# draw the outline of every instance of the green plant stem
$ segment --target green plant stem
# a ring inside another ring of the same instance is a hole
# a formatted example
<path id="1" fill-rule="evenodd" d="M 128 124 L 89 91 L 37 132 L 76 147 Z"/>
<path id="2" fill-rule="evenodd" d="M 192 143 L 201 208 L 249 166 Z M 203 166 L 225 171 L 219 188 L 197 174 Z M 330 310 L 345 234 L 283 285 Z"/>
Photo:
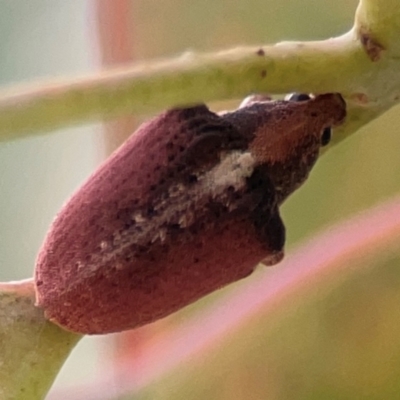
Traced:
<path id="1" fill-rule="evenodd" d="M 385 50 L 379 61 L 371 61 L 362 45 L 358 30 L 354 29 L 347 34 L 337 38 L 316 42 L 281 43 L 277 45 L 242 48 L 205 55 L 187 54 L 177 59 L 133 66 L 121 69 L 113 69 L 91 77 L 44 84 L 29 88 L 4 92 L 0 97 L 0 139 L 4 140 L 42 132 L 102 118 L 109 119 L 123 114 L 151 112 L 167 107 L 221 99 L 242 97 L 252 92 L 285 93 L 292 91 L 309 92 L 341 92 L 349 104 L 349 123 L 342 129 L 348 134 L 395 104 L 399 98 L 400 72 L 399 61 L 390 56 L 389 50 Z M 358 15 L 360 20 L 363 14 L 359 7 Z M 396 83 L 389 87 L 388 81 Z"/>
<path id="2" fill-rule="evenodd" d="M 187 54 L 175 60 L 163 61 L 106 71 L 96 76 L 62 82 L 49 83 L 28 89 L 12 90 L 9 94 L 5 93 L 0 97 L 0 138 L 6 139 L 89 121 L 101 117 L 110 118 L 126 113 L 151 112 L 165 107 L 219 99 L 240 97 L 255 91 L 286 92 L 294 88 L 327 91 L 333 86 L 338 90 L 348 86 L 337 81 L 337 74 L 328 66 L 332 64 L 332 56 L 344 63 L 343 57 L 349 57 L 335 39 L 329 43 L 310 43 L 300 46 L 289 44 L 262 48 L 266 55 L 262 56 L 256 54 L 262 47 L 242 48 L 219 53 L 204 55 Z"/>
<path id="3" fill-rule="evenodd" d="M 35 297 L 34 292 L 33 279 L 19 282 L 0 283 L 0 399 L 5 400 L 39 400 L 45 397 L 60 369 L 70 352 L 82 336 L 68 332 L 45 320 L 43 311 L 34 306 Z"/>
<path id="4" fill-rule="evenodd" d="M 360 0 L 360 2 L 356 14 L 355 24 L 356 28 L 363 26 L 371 32 L 376 40 L 380 42 L 384 47 L 390 51 L 392 57 L 398 57 L 400 54 L 400 43 L 398 39 L 400 28 L 400 13 L 399 2 L 396 0 Z"/>

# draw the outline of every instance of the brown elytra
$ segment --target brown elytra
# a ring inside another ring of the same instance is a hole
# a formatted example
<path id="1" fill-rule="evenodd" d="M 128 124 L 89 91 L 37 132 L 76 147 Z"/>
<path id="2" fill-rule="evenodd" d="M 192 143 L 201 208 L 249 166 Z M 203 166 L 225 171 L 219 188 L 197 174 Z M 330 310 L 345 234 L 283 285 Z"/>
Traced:
<path id="1" fill-rule="evenodd" d="M 318 156 L 324 129 L 342 123 L 346 113 L 345 103 L 339 94 L 326 94 L 301 102 L 259 100 L 248 101 L 237 110 L 219 115 L 212 112 L 204 105 L 168 111 L 140 127 L 88 180 L 62 208 L 49 230 L 38 256 L 35 272 L 37 304 L 50 320 L 71 331 L 90 334 L 109 333 L 138 327 L 164 317 L 211 292 L 249 275 L 260 261 L 272 265 L 282 260 L 285 237 L 285 229 L 279 214 L 279 205 L 305 181 Z"/>

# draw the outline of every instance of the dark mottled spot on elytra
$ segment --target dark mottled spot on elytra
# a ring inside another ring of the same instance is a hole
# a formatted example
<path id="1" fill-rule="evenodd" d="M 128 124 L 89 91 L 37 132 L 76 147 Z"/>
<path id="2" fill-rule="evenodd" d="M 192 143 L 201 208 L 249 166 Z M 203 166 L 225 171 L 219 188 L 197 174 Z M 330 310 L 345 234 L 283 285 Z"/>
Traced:
<path id="1" fill-rule="evenodd" d="M 169 142 L 167 142 L 166 147 L 166 149 L 171 150 L 173 147 L 173 143 Z"/>
<path id="2" fill-rule="evenodd" d="M 168 162 L 170 162 L 174 161 L 175 157 L 175 155 L 174 154 L 170 154 L 167 159 L 168 159 Z"/>
<path id="3" fill-rule="evenodd" d="M 137 253 L 142 254 L 147 253 L 148 249 L 148 247 L 146 246 L 138 246 L 137 250 L 136 251 Z"/>
<path id="4" fill-rule="evenodd" d="M 199 232 L 199 229 L 197 225 L 193 225 L 189 227 L 190 231 L 191 234 L 196 236 Z M 198 245 L 197 247 L 199 247 Z"/>
<path id="5" fill-rule="evenodd" d="M 248 187 L 251 191 L 254 190 L 261 188 L 264 185 L 265 181 L 265 177 L 264 177 L 262 172 L 257 169 L 256 169 L 250 178 L 248 178 Z"/>
<path id="6" fill-rule="evenodd" d="M 221 217 L 226 209 L 226 208 L 223 204 L 215 202 L 213 202 L 209 204 L 208 207 L 210 211 L 212 216 L 217 219 Z M 200 225 L 201 227 L 201 224 Z"/>
<path id="7" fill-rule="evenodd" d="M 204 134 L 202 136 L 195 140 L 190 148 L 190 150 L 195 156 L 197 152 L 211 152 L 216 149 L 221 147 L 224 143 L 224 137 L 216 131 L 212 131 Z"/>
<path id="8" fill-rule="evenodd" d="M 192 174 L 188 176 L 188 182 L 191 183 L 196 183 L 198 180 L 197 176 Z"/>
<path id="9" fill-rule="evenodd" d="M 124 222 L 123 227 L 126 230 L 130 229 L 131 227 L 135 225 L 135 221 L 131 220 L 128 220 Z"/>
<path id="10" fill-rule="evenodd" d="M 188 132 L 192 134 L 193 133 L 199 133 L 199 129 L 207 122 L 203 119 L 205 118 L 194 118 L 187 123 Z"/>
<path id="11" fill-rule="evenodd" d="M 267 76 L 267 71 L 266 70 L 262 70 L 261 73 L 261 77 L 264 78 Z"/>
<path id="12" fill-rule="evenodd" d="M 261 56 L 265 56 L 265 51 L 261 48 L 257 50 L 256 55 Z"/>
<path id="13" fill-rule="evenodd" d="M 232 195 L 233 200 L 237 200 L 236 201 L 242 198 L 243 196 L 243 192 L 239 191 L 237 191 L 233 190 Z"/>
<path id="14" fill-rule="evenodd" d="M 186 168 L 187 167 L 183 164 L 178 164 L 176 167 L 177 172 L 181 172 L 185 170 Z M 174 175 L 175 174 L 171 175 L 174 176 Z"/>
<path id="15" fill-rule="evenodd" d="M 179 146 L 179 151 L 181 154 L 184 150 L 185 152 L 185 147 L 183 146 Z"/>
<path id="16" fill-rule="evenodd" d="M 268 219 L 262 218 L 261 219 L 262 215 L 258 215 L 258 212 L 262 211 L 261 208 L 256 208 L 256 209 L 253 213 L 253 215 L 258 217 L 259 218 L 255 218 L 253 224 L 254 222 L 254 226 L 258 229 L 261 229 L 268 221 Z"/>
<path id="17" fill-rule="evenodd" d="M 154 254 L 151 253 L 149 256 L 149 260 L 152 262 L 156 262 L 156 256 L 155 258 Z"/>
<path id="18" fill-rule="evenodd" d="M 203 125 L 200 125 L 196 130 L 196 134 L 203 134 L 213 132 L 217 132 L 221 131 L 221 127 L 211 124 L 207 124 Z"/>
<path id="19" fill-rule="evenodd" d="M 127 208 L 119 208 L 116 215 L 116 219 L 120 221 L 129 220 L 130 218 L 131 210 Z"/>
<path id="20" fill-rule="evenodd" d="M 147 211 L 147 215 L 150 217 L 154 216 L 155 215 L 155 211 L 153 207 L 148 207 Z"/>
<path id="21" fill-rule="evenodd" d="M 150 186 L 150 191 L 154 191 L 156 188 L 156 184 L 155 186 L 154 184 Z"/>
<path id="22" fill-rule="evenodd" d="M 174 231 L 179 230 L 181 229 L 180 225 L 176 223 L 171 223 L 173 224 L 169 224 L 168 227 L 169 229 L 174 230 Z"/>
<path id="23" fill-rule="evenodd" d="M 207 224 L 205 220 L 203 220 L 199 223 L 198 224 L 198 229 L 201 230 L 199 231 L 204 230 L 204 228 L 205 228 Z"/>
<path id="24" fill-rule="evenodd" d="M 199 258 L 195 257 L 193 260 L 193 263 L 199 263 L 200 259 L 199 261 Z"/>
<path id="25" fill-rule="evenodd" d="M 191 119 L 202 113 L 207 113 L 209 112 L 208 108 L 204 105 L 199 105 L 192 107 L 184 108 L 180 110 L 179 111 L 182 117 L 186 119 Z"/>
<path id="26" fill-rule="evenodd" d="M 315 112 L 311 112 L 310 115 L 312 117 L 316 117 L 319 115 Z"/>

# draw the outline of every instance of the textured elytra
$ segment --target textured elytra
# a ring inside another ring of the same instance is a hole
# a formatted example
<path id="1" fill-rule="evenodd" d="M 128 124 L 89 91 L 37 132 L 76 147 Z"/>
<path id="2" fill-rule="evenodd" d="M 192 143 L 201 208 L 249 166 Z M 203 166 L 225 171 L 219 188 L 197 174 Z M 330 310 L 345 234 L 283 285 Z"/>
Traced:
<path id="1" fill-rule="evenodd" d="M 261 260 L 270 265 L 277 263 L 283 257 L 284 227 L 279 214 L 279 204 L 303 182 L 317 159 L 324 129 L 340 124 L 345 116 L 345 104 L 339 95 L 327 94 L 302 102 L 258 100 L 248 101 L 235 111 L 217 115 L 203 105 L 168 111 L 145 124 L 93 174 L 65 205 L 52 224 L 38 257 L 35 273 L 37 302 L 49 319 L 70 330 L 83 333 L 105 333 L 134 328 L 159 319 L 211 292 L 250 274 Z"/>

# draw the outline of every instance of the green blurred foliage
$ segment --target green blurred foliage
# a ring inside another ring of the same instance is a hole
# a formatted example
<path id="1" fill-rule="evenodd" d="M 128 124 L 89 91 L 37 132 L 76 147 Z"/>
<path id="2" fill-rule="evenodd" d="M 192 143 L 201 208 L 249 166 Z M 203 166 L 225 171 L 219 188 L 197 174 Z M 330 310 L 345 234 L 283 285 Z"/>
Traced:
<path id="1" fill-rule="evenodd" d="M 161 2 L 157 0 L 131 0 L 133 7 L 133 18 L 136 34 L 136 58 L 145 58 L 169 55 L 176 53 L 180 53 L 186 49 L 191 50 L 207 50 L 248 44 L 269 43 L 285 40 L 308 40 L 321 39 L 343 33 L 351 28 L 353 16 L 358 1 L 354 0 L 327 1 L 315 0 L 217 0 L 194 0 L 190 1 L 182 0 L 169 0 Z"/>
<path id="2" fill-rule="evenodd" d="M 32 138 L 0 144 L 0 281 L 22 279 L 32 276 L 36 254 L 49 225 L 62 204 L 95 167 L 96 153 L 94 131 L 92 127 L 80 127 L 73 129 L 64 130 L 42 137 Z M 29 82 L 40 78 L 81 74 L 91 72 L 95 65 L 92 38 L 88 33 L 87 4 L 48 0 L 0 0 L 0 81 L 0 85 L 8 86 L 22 82 Z"/>
<path id="3" fill-rule="evenodd" d="M 289 245 L 293 243 L 351 215 L 380 202 L 396 194 L 400 188 L 400 182 L 395 171 L 400 168 L 400 161 L 398 154 L 400 147 L 400 116 L 398 112 L 398 108 L 394 108 L 347 140 L 333 148 L 319 160 L 310 177 L 302 189 L 294 193 L 282 209 L 282 213 L 287 225 L 287 233 Z"/>

